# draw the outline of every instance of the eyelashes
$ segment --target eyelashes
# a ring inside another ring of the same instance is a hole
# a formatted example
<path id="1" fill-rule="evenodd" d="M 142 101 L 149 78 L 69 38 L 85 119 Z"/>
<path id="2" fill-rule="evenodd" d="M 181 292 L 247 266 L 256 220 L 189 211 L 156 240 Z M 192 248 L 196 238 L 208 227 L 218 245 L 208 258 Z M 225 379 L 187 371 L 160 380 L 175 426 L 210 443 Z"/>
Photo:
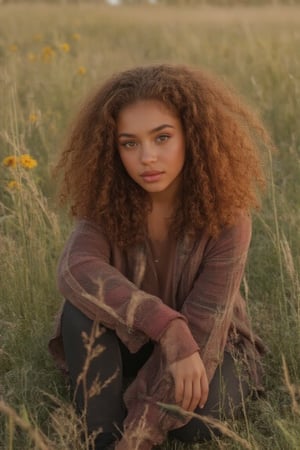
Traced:
<path id="1" fill-rule="evenodd" d="M 128 141 L 120 142 L 120 146 L 126 149 L 133 149 L 135 148 L 140 144 L 136 141 L 130 141 L 132 140 Z M 166 142 L 172 137 L 168 134 L 161 134 L 155 138 L 155 141 L 159 144 L 161 144 Z"/>
<path id="2" fill-rule="evenodd" d="M 169 140 L 171 136 L 167 134 L 164 134 L 160 135 L 155 139 L 159 142 L 165 142 Z"/>
<path id="3" fill-rule="evenodd" d="M 129 149 L 136 148 L 134 147 L 138 144 L 136 142 L 130 141 L 128 142 L 124 142 L 120 143 L 120 146 L 125 148 Z"/>

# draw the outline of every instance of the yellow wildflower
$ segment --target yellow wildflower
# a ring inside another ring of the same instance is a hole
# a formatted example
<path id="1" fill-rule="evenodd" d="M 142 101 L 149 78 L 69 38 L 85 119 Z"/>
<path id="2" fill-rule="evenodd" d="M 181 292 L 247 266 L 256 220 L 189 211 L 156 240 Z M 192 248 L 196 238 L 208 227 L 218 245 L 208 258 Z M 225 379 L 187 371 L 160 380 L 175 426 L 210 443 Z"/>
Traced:
<path id="1" fill-rule="evenodd" d="M 18 46 L 15 44 L 13 44 L 9 46 L 9 51 L 13 53 L 16 53 L 18 50 Z"/>
<path id="2" fill-rule="evenodd" d="M 20 163 L 24 168 L 31 169 L 37 166 L 37 161 L 28 154 L 24 154 L 20 156 L 19 161 Z"/>
<path id="3" fill-rule="evenodd" d="M 32 62 L 36 61 L 37 57 L 37 55 L 35 53 L 31 52 L 30 51 L 27 55 L 27 57 L 28 61 Z"/>
<path id="4" fill-rule="evenodd" d="M 78 74 L 82 76 L 86 74 L 87 70 L 84 66 L 80 66 L 77 71 Z"/>
<path id="5" fill-rule="evenodd" d="M 55 52 L 52 47 L 48 46 L 47 46 L 43 48 L 42 53 L 42 58 L 45 63 L 47 63 L 51 61 L 55 55 Z"/>
<path id="6" fill-rule="evenodd" d="M 60 46 L 59 47 L 61 51 L 65 53 L 69 53 L 70 51 L 70 45 L 67 43 L 62 43 L 58 45 Z"/>
<path id="7" fill-rule="evenodd" d="M 10 190 L 19 189 L 20 187 L 20 182 L 19 184 L 16 180 L 12 180 L 8 182 L 6 187 Z"/>
<path id="8" fill-rule="evenodd" d="M 41 42 L 43 38 L 43 35 L 40 33 L 35 33 L 37 34 L 33 35 L 33 40 L 37 42 Z"/>
<path id="9" fill-rule="evenodd" d="M 30 114 L 28 119 L 30 123 L 34 124 L 38 122 L 39 117 L 36 113 L 32 113 Z"/>
<path id="10" fill-rule="evenodd" d="M 78 41 L 82 38 L 81 37 L 79 33 L 73 33 L 72 35 L 72 39 L 75 41 Z"/>
<path id="11" fill-rule="evenodd" d="M 9 156 L 5 158 L 4 158 L 2 162 L 2 165 L 6 167 L 13 168 L 15 168 L 17 164 L 18 160 L 16 156 Z"/>

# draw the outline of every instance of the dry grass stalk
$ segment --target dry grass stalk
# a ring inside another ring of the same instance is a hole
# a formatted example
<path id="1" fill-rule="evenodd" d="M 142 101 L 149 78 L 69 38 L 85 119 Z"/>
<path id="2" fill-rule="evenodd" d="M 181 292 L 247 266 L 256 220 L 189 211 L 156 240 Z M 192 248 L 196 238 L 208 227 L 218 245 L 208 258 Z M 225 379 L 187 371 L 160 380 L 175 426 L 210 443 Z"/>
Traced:
<path id="1" fill-rule="evenodd" d="M 153 446 L 151 438 L 151 430 L 147 426 L 147 415 L 150 406 L 146 405 L 144 412 L 139 421 L 137 425 L 133 427 L 129 427 L 122 435 L 122 439 L 117 445 L 116 450 L 132 450 L 151 449 Z"/>
<path id="2" fill-rule="evenodd" d="M 57 437 L 55 440 L 55 450 L 63 449 L 68 448 L 76 448 L 76 450 L 84 449 L 80 444 L 80 434 L 82 425 L 74 409 L 71 404 L 66 405 L 62 404 L 62 406 L 55 409 L 55 411 L 50 414 L 52 425 L 53 430 L 55 430 L 55 434 Z"/>
<path id="3" fill-rule="evenodd" d="M 281 247 L 287 272 L 291 280 L 295 292 L 296 298 L 299 298 L 300 294 L 300 286 L 298 274 L 295 268 L 294 261 L 290 246 L 285 235 L 283 234 L 282 233 Z"/>
<path id="4" fill-rule="evenodd" d="M 244 289 L 244 296 L 247 303 L 249 299 L 249 286 L 247 280 L 246 275 L 244 275 L 242 281 Z"/>
<path id="5" fill-rule="evenodd" d="M 218 430 L 222 433 L 222 435 L 226 436 L 232 439 L 242 445 L 245 449 L 249 450 L 253 450 L 253 446 L 246 440 L 242 438 L 233 431 L 224 423 L 211 417 L 207 416 L 202 416 L 202 415 L 187 411 L 178 406 L 164 403 L 160 402 L 156 402 L 157 405 L 179 416 L 194 418 L 201 420 L 205 424 Z"/>
<path id="6" fill-rule="evenodd" d="M 83 368 L 77 379 L 77 383 L 76 388 L 74 394 L 74 399 L 78 389 L 81 383 L 83 391 L 84 403 L 83 411 L 81 415 L 83 423 L 83 431 L 86 445 L 87 449 L 90 438 L 88 431 L 87 423 L 86 419 L 88 403 L 89 396 L 89 392 L 87 384 L 87 376 L 88 370 L 93 359 L 97 357 L 103 352 L 105 348 L 103 346 L 99 345 L 94 346 L 96 339 L 101 336 L 104 330 L 100 328 L 99 324 L 95 321 L 94 321 L 90 335 L 82 331 L 82 337 L 85 349 L 86 349 L 86 356 Z M 94 381 L 92 384 L 92 391 L 95 392 L 100 390 L 100 386 Z"/>
<path id="7" fill-rule="evenodd" d="M 56 407 L 53 412 L 50 413 L 52 427 L 55 432 L 55 444 L 53 443 L 55 450 L 64 450 L 67 448 L 79 450 L 84 450 L 84 443 L 80 441 L 80 436 L 82 432 L 82 422 L 75 409 L 71 403 L 46 392 L 42 392 Z"/>
<path id="8" fill-rule="evenodd" d="M 287 271 L 292 281 L 294 280 L 296 274 L 294 265 L 293 258 L 289 244 L 285 235 L 286 234 L 282 234 L 281 244 L 281 248 L 283 253 L 284 258 Z"/>
<path id="9" fill-rule="evenodd" d="M 105 332 L 105 328 L 100 326 L 98 322 L 94 320 L 90 335 L 82 331 L 82 338 L 86 352 L 86 356 L 83 368 L 77 379 L 77 383 L 74 395 L 75 396 L 80 384 L 82 385 L 84 401 L 84 407 L 81 415 L 83 422 L 83 430 L 86 446 L 93 446 L 97 435 L 103 430 L 100 428 L 89 435 L 86 419 L 87 414 L 88 400 L 94 396 L 100 394 L 102 390 L 106 388 L 117 375 L 118 371 L 116 371 L 107 379 L 103 382 L 100 382 L 99 373 L 88 388 L 87 382 L 87 375 L 91 362 L 101 354 L 106 348 L 100 344 L 95 344 L 96 340 Z"/>
<path id="10" fill-rule="evenodd" d="M 298 392 L 298 388 L 293 384 L 291 383 L 287 366 L 286 361 L 284 355 L 282 355 L 282 363 L 283 367 L 284 381 L 290 395 L 292 403 L 292 412 L 300 416 L 300 406 L 296 398 Z"/>
<path id="11" fill-rule="evenodd" d="M 55 450 L 50 444 L 47 438 L 36 428 L 35 428 L 29 423 L 20 417 L 14 409 L 7 405 L 4 401 L 0 400 L 0 412 L 1 412 L 8 417 L 10 421 L 11 421 L 26 432 L 30 437 L 35 444 L 36 448 L 42 450 Z"/>

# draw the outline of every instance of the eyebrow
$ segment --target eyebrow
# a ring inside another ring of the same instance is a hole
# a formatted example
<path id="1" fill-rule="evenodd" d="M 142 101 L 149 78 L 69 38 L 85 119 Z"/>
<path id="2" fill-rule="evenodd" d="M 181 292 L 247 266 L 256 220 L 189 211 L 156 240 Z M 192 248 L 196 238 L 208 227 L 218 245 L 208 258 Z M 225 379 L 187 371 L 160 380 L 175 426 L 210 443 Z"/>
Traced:
<path id="1" fill-rule="evenodd" d="M 166 128 L 175 128 L 175 127 L 169 124 L 163 124 L 159 126 L 154 128 L 155 129 L 150 130 L 149 134 L 153 134 L 154 133 L 162 130 Z M 133 134 L 125 133 L 121 133 L 117 136 L 120 138 L 121 137 L 127 137 L 131 138 L 136 136 Z"/>

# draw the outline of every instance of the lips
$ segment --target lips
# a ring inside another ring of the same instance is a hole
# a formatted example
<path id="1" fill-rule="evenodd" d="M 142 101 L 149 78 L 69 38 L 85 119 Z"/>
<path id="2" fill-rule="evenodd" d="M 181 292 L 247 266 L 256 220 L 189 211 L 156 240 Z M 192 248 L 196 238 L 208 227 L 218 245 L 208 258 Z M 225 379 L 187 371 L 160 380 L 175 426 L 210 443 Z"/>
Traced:
<path id="1" fill-rule="evenodd" d="M 162 176 L 164 172 L 160 171 L 146 171 L 142 173 L 141 176 L 142 177 L 144 181 L 149 182 L 154 182 L 159 181 Z"/>

